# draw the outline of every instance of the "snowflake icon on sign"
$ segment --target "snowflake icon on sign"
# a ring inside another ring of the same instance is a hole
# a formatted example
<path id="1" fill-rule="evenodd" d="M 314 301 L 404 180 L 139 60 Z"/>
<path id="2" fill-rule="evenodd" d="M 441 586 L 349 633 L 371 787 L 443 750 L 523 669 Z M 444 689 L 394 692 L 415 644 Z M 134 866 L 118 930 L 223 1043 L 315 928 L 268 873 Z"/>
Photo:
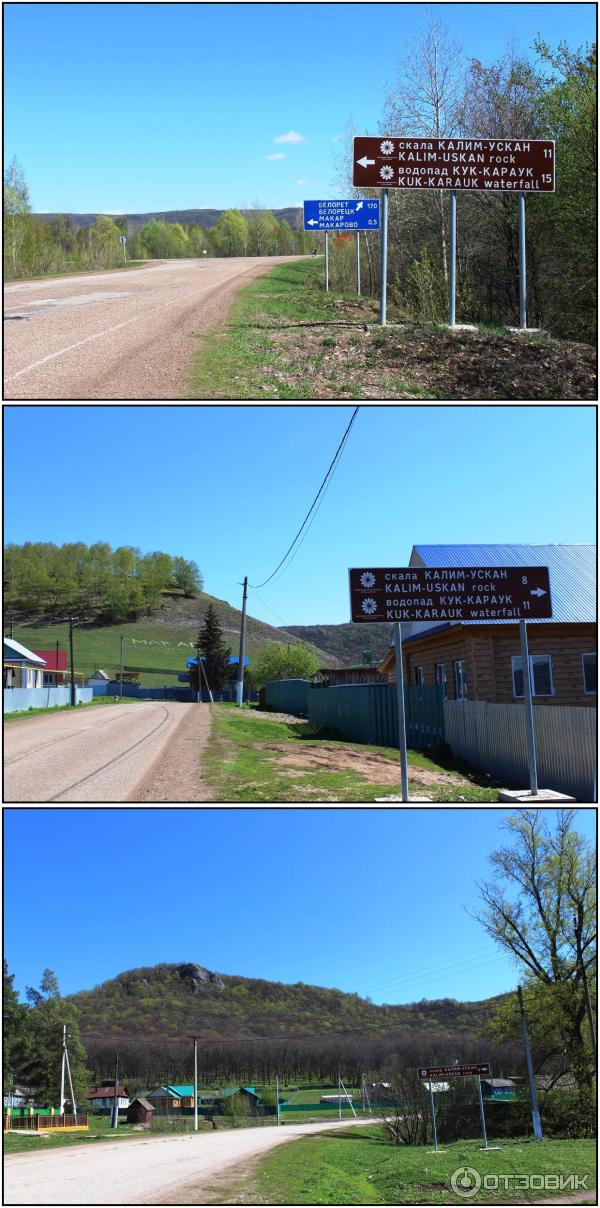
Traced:
<path id="1" fill-rule="evenodd" d="M 371 615 L 375 613 L 377 609 L 377 604 L 375 600 L 371 597 L 366 597 L 362 602 L 361 606 L 364 613 L 368 615 Z"/>
<path id="2" fill-rule="evenodd" d="M 367 572 L 362 573 L 360 577 L 360 581 L 361 585 L 365 588 L 373 588 L 376 582 L 375 577 L 372 572 Z"/>
<path id="3" fill-rule="evenodd" d="M 390 180 L 393 176 L 393 168 L 389 165 L 384 165 L 380 170 L 379 174 L 382 179 L 386 180 Z"/>
<path id="4" fill-rule="evenodd" d="M 394 149 L 394 145 L 392 141 L 388 140 L 383 140 L 380 145 L 381 154 L 388 155 L 392 154 Z"/>

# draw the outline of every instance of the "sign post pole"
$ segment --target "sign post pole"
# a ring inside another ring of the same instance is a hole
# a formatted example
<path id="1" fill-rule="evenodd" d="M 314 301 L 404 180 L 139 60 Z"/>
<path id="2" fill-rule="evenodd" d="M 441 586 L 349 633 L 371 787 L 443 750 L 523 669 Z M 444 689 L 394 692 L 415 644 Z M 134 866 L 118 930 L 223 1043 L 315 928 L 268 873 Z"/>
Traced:
<path id="1" fill-rule="evenodd" d="M 526 272 L 526 242 L 525 219 L 525 195 L 522 191 L 518 196 L 518 220 L 519 268 L 519 323 L 522 330 L 527 328 L 527 295 Z"/>
<path id="2" fill-rule="evenodd" d="M 328 293 L 329 289 L 329 270 L 328 247 L 328 233 L 329 232 L 325 231 L 325 289 Z"/>
<path id="3" fill-rule="evenodd" d="M 485 1116 L 481 1082 L 481 1076 L 477 1074 L 477 1082 L 479 1102 L 483 1141 L 483 1149 L 489 1149 L 487 1137 Z"/>
<path id="4" fill-rule="evenodd" d="M 528 651 L 526 620 L 520 620 L 519 624 L 520 634 L 522 668 L 523 678 L 524 703 L 526 723 L 530 789 L 532 796 L 536 796 L 538 792 L 537 763 L 536 758 L 535 737 L 532 698 L 531 675 Z"/>
<path id="5" fill-rule="evenodd" d="M 450 196 L 450 305 L 450 310 L 449 323 L 450 327 L 454 327 L 456 320 L 456 245 L 457 223 L 457 198 L 456 191 L 452 190 Z"/>
<path id="6" fill-rule="evenodd" d="M 432 1128 L 434 1144 L 434 1149 L 437 1154 L 438 1150 L 438 1145 L 434 1101 L 432 1085 L 432 1081 L 430 1078 L 429 1083 L 429 1090 L 430 1104 L 432 1123 Z"/>
<path id="7" fill-rule="evenodd" d="M 356 236 L 356 264 L 357 286 L 357 296 L 360 296 L 361 292 L 360 258 L 360 232 L 357 231 Z"/>
<path id="8" fill-rule="evenodd" d="M 381 271 L 380 294 L 380 325 L 385 326 L 387 321 L 386 317 L 387 305 L 387 249 L 388 227 L 388 188 L 382 189 L 382 212 L 381 235 Z"/>
<path id="9" fill-rule="evenodd" d="M 405 711 L 403 662 L 402 647 L 401 624 L 397 623 L 395 627 L 395 645 L 396 677 L 398 712 L 398 721 L 401 775 L 401 793 L 403 802 L 408 802 L 409 798 Z"/>

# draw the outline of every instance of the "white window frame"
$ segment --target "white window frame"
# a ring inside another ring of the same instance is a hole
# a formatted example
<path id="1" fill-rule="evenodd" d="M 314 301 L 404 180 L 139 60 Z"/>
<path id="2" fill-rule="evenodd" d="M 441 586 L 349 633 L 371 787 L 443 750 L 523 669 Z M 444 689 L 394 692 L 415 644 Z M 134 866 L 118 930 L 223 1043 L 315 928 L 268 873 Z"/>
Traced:
<path id="1" fill-rule="evenodd" d="M 586 687 L 585 664 L 585 658 L 592 658 L 597 661 L 597 651 L 589 651 L 587 652 L 583 652 L 581 656 L 582 664 L 583 683 L 584 689 L 584 694 L 588 695 L 597 696 L 597 690 L 591 690 Z"/>
<path id="2" fill-rule="evenodd" d="M 466 672 L 466 660 L 463 659 L 453 660 L 452 666 L 453 668 L 453 676 L 455 699 L 467 699 L 468 688 Z M 458 690 L 457 671 L 458 666 L 461 668 L 461 678 L 463 691 L 459 694 Z"/>
<path id="3" fill-rule="evenodd" d="M 556 694 L 554 685 L 552 661 L 552 656 L 548 654 L 529 654 L 529 661 L 530 677 L 532 698 L 545 699 L 552 697 Z M 538 693 L 535 689 L 535 683 L 534 664 L 536 660 L 541 661 L 547 661 L 549 671 L 550 691 L 546 693 Z M 517 695 L 515 683 L 515 670 L 522 670 L 522 657 L 520 654 L 511 656 L 511 665 L 513 698 L 519 700 L 524 700 L 524 683 L 522 693 Z"/>
<path id="4" fill-rule="evenodd" d="M 420 687 L 425 685 L 425 670 L 423 666 L 415 666 L 415 686 Z"/>

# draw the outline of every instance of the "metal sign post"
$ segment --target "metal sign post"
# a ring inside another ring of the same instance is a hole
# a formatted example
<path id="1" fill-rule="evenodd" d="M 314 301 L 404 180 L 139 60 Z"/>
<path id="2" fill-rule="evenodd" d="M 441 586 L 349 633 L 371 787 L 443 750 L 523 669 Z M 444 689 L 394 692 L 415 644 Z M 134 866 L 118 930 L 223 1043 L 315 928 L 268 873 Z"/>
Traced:
<path id="1" fill-rule="evenodd" d="M 526 271 L 526 242 L 525 219 L 525 193 L 518 193 L 518 235 L 519 257 L 519 323 L 522 330 L 527 328 L 527 294 Z"/>
<path id="2" fill-rule="evenodd" d="M 485 1116 L 482 1090 L 481 1083 L 481 1076 L 477 1074 L 477 1082 L 479 1102 L 482 1131 L 483 1143 L 483 1149 L 489 1149 L 487 1137 Z"/>
<path id="3" fill-rule="evenodd" d="M 360 258 L 360 232 L 357 231 L 356 236 L 356 266 L 357 288 L 357 296 L 360 296 L 361 292 Z"/>
<path id="4" fill-rule="evenodd" d="M 438 1146 L 434 1100 L 431 1078 L 429 1081 L 429 1088 L 430 1106 L 432 1122 L 432 1128 L 434 1144 L 434 1151 L 438 1153 Z"/>
<path id="5" fill-rule="evenodd" d="M 457 237 L 457 200 L 456 191 L 452 190 L 450 197 L 450 290 L 449 323 L 450 327 L 454 327 L 456 320 L 456 259 Z"/>
<path id="6" fill-rule="evenodd" d="M 121 235 L 120 237 L 120 241 L 123 247 L 124 262 L 125 260 L 125 263 L 127 259 L 126 252 L 127 237 L 125 235 Z"/>
<path id="7" fill-rule="evenodd" d="M 528 652 L 527 625 L 525 620 L 520 620 L 519 624 L 522 662 L 524 703 L 526 723 L 527 744 L 530 787 L 531 794 L 534 796 L 538 794 L 538 786 L 534 723 L 532 697 L 531 671 Z"/>
<path id="8" fill-rule="evenodd" d="M 537 1140 L 543 1140 L 541 1120 L 538 1106 L 537 1093 L 529 1040 L 527 1021 L 524 1006 L 522 990 L 520 984 L 517 989 L 521 1019 L 521 1023 L 524 1043 L 531 1100 L 531 1109 L 534 1134 Z"/>
<path id="9" fill-rule="evenodd" d="M 401 624 L 396 623 L 395 630 L 396 676 L 398 715 L 398 722 L 400 757 L 401 781 L 401 796 L 403 802 L 409 802 L 406 732 L 403 664 L 402 647 Z"/>
<path id="10" fill-rule="evenodd" d="M 382 191 L 382 216 L 381 239 L 381 267 L 380 298 L 380 325 L 385 327 L 387 319 L 386 315 L 387 309 L 387 250 L 388 228 L 388 191 L 385 187 Z"/>
<path id="11" fill-rule="evenodd" d="M 328 293 L 329 289 L 329 271 L 328 248 L 328 233 L 329 232 L 325 231 L 325 289 Z"/>

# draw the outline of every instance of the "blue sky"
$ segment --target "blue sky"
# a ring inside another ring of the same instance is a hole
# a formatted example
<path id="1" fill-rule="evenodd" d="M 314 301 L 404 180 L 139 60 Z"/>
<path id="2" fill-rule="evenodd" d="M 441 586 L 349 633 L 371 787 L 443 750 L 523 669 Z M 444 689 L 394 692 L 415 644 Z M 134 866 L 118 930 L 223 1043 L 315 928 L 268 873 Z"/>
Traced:
<path id="1" fill-rule="evenodd" d="M 5 954 L 19 990 L 38 984 L 45 966 L 54 969 L 64 994 L 89 987 L 128 969 L 163 962 L 193 961 L 221 973 L 328 986 L 372 996 L 373 1002 L 408 1002 L 443 996 L 472 1001 L 516 987 L 518 970 L 466 912 L 478 909 L 477 881 L 489 878 L 488 853 L 512 841 L 499 827 L 510 811 L 495 808 L 434 810 L 328 809 L 5 809 Z M 594 843 L 595 811 L 583 809 L 577 814 L 576 829 Z M 119 886 L 117 910 L 105 896 L 113 870 Z M 47 913 L 65 925 L 40 926 Z M 43 912 L 28 908 L 34 900 Z"/>
<path id="2" fill-rule="evenodd" d="M 350 119 L 360 133 L 374 133 L 379 129 L 386 87 L 412 42 L 428 24 L 428 6 L 421 4 L 9 4 L 5 5 L 5 152 L 8 161 L 15 153 L 24 168 L 34 211 L 139 211 L 171 208 L 298 205 L 305 198 L 337 196 L 333 154 Z M 553 47 L 563 38 L 574 48 L 595 38 L 595 5 L 571 3 L 453 4 L 430 5 L 464 49 L 465 59 L 497 60 L 510 39 L 520 52 L 534 59 L 533 43 L 538 32 Z"/>
<path id="3" fill-rule="evenodd" d="M 284 555 L 312 502 L 353 412 L 352 406 L 89 406 L 5 406 L 5 541 L 93 542 L 138 546 L 144 551 L 159 549 L 197 561 L 204 575 L 205 591 L 240 608 L 243 575 L 255 586 L 264 582 Z M 272 625 L 341 623 L 349 620 L 347 568 L 360 565 L 407 566 L 413 543 L 593 543 L 595 539 L 595 409 L 591 406 L 365 406 L 361 407 L 335 475 L 307 535 L 285 573 L 249 598 L 249 614 Z M 23 474 L 24 449 L 40 449 L 41 473 Z"/>

